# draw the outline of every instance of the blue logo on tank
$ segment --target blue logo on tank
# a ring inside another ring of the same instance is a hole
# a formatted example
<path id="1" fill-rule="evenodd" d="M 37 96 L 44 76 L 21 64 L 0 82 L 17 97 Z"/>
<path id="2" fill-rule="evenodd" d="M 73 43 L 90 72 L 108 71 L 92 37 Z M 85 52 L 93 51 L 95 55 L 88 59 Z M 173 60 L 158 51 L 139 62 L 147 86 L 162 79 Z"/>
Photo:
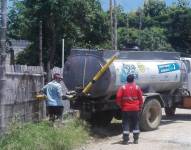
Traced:
<path id="1" fill-rule="evenodd" d="M 120 72 L 120 82 L 122 83 L 126 83 L 127 81 L 127 77 L 129 74 L 133 74 L 136 81 L 138 78 L 138 74 L 136 66 L 133 64 L 123 64 Z"/>
<path id="2" fill-rule="evenodd" d="M 175 63 L 168 63 L 170 64 L 166 64 L 158 65 L 159 74 L 160 73 L 173 72 L 173 71 L 180 70 L 180 68 L 179 64 Z"/>

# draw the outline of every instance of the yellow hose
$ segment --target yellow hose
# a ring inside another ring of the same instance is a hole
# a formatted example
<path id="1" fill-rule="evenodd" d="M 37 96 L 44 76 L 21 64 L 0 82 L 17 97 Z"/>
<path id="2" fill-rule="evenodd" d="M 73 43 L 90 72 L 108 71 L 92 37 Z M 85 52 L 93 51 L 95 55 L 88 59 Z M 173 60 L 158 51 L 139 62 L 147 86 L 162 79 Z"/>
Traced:
<path id="1" fill-rule="evenodd" d="M 46 100 L 47 99 L 46 95 L 42 94 L 37 94 L 36 96 L 35 94 L 35 99 L 38 100 Z"/>
<path id="2" fill-rule="evenodd" d="M 112 58 L 99 70 L 93 78 L 94 79 L 87 84 L 89 85 L 86 85 L 86 86 L 83 90 L 82 92 L 85 94 L 87 94 L 92 87 L 94 83 L 95 82 L 104 74 L 114 60 L 117 59 L 118 55 L 119 54 L 114 54 L 116 55 L 112 56 Z"/>

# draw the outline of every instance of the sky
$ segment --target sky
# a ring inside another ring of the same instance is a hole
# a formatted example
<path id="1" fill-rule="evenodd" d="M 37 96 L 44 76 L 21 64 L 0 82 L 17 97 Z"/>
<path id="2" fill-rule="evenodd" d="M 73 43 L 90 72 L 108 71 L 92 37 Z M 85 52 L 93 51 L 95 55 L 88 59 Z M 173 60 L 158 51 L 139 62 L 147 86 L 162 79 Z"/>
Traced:
<path id="1" fill-rule="evenodd" d="M 144 0 L 116 0 L 117 4 L 120 4 L 123 8 L 125 11 L 132 11 L 137 9 L 138 7 L 143 6 L 143 4 Z M 108 10 L 109 8 L 109 0 L 100 0 L 101 3 L 104 10 Z M 165 0 L 167 5 L 171 5 L 173 2 L 177 2 L 177 0 Z"/>

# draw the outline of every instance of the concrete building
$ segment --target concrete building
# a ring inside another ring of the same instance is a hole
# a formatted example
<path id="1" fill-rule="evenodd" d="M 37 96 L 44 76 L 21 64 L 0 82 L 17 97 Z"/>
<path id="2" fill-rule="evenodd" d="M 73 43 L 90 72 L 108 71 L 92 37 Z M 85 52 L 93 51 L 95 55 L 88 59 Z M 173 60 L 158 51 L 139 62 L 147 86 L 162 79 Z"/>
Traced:
<path id="1" fill-rule="evenodd" d="M 28 46 L 32 43 L 26 40 L 16 40 L 12 39 L 7 42 L 7 47 L 8 53 L 6 59 L 6 64 L 11 64 L 12 61 L 10 60 L 14 58 L 15 59 L 20 52 L 21 52 L 28 47 Z"/>

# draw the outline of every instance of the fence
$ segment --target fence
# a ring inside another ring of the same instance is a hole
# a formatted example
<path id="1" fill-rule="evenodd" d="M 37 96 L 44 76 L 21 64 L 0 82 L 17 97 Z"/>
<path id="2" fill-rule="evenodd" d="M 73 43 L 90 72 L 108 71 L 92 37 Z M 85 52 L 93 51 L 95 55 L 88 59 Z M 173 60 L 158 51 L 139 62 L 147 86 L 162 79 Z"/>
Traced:
<path id="1" fill-rule="evenodd" d="M 45 117 L 45 106 L 44 101 L 39 101 L 35 100 L 35 96 L 37 91 L 39 91 L 42 87 L 44 83 L 44 72 L 42 67 L 37 66 L 33 66 L 11 65 L 1 65 L 0 68 L 0 130 L 3 131 L 5 130 L 12 119 L 16 118 L 23 122 L 32 121 L 38 121 Z"/>

